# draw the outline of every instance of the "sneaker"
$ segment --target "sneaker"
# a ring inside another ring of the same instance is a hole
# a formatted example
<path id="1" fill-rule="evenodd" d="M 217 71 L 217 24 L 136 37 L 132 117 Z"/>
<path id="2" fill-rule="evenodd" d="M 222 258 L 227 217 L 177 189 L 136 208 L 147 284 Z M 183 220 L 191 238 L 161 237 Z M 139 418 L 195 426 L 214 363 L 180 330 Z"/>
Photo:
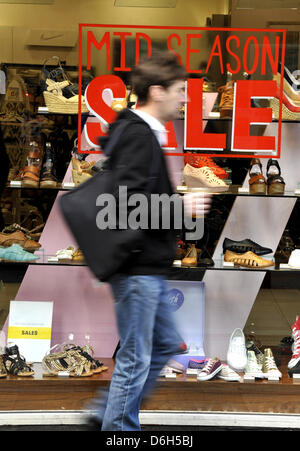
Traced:
<path id="1" fill-rule="evenodd" d="M 247 352 L 245 342 L 245 337 L 243 332 L 240 328 L 236 328 L 233 332 L 230 339 L 229 346 L 227 354 L 227 362 L 229 366 L 233 369 L 237 371 L 242 371 L 245 369 L 247 362 Z"/>
<path id="2" fill-rule="evenodd" d="M 252 340 L 250 342 L 249 340 L 246 344 L 247 351 L 254 351 L 259 367 L 261 368 L 263 367 L 264 359 L 264 354 L 255 344 Z"/>
<path id="3" fill-rule="evenodd" d="M 197 376 L 197 380 L 202 381 L 210 380 L 222 370 L 222 365 L 221 361 L 217 358 L 213 358 L 215 359 L 209 359 L 207 363 L 203 369 L 198 372 Z"/>
<path id="4" fill-rule="evenodd" d="M 220 372 L 217 374 L 217 378 L 227 381 L 241 381 L 241 379 L 240 375 L 231 368 L 226 364 L 222 364 L 222 368 Z"/>
<path id="5" fill-rule="evenodd" d="M 269 377 L 271 376 L 281 378 L 282 376 L 281 372 L 279 371 L 275 362 L 273 354 L 270 348 L 266 348 L 264 351 L 264 360 L 262 369 L 264 376 L 268 378 Z"/>
<path id="6" fill-rule="evenodd" d="M 184 371 L 184 366 L 175 360 L 174 359 L 170 359 L 167 363 L 167 366 L 171 368 L 172 368 L 173 371 L 177 373 L 183 373 Z"/>
<path id="7" fill-rule="evenodd" d="M 201 360 L 193 359 L 189 359 L 188 366 L 188 368 L 195 369 L 203 369 L 206 364 L 209 361 L 206 359 Z"/>
<path id="8" fill-rule="evenodd" d="M 294 269 L 300 269 L 300 249 L 296 249 L 292 251 L 288 261 L 288 266 Z"/>
<path id="9" fill-rule="evenodd" d="M 293 377 L 294 374 L 300 374 L 300 361 L 298 361 L 293 367 L 288 370 L 288 375 L 291 377 Z"/>
<path id="10" fill-rule="evenodd" d="M 245 375 L 247 375 L 255 378 L 259 378 L 263 379 L 265 377 L 261 369 L 258 364 L 254 351 L 247 351 L 247 364 L 245 370 Z"/>
<path id="11" fill-rule="evenodd" d="M 292 357 L 288 363 L 288 368 L 290 369 L 292 368 L 299 362 L 300 358 L 300 315 L 292 326 L 292 337 L 294 341 L 293 345 L 292 346 L 292 350 L 293 354 Z"/>
<path id="12" fill-rule="evenodd" d="M 6 248 L 2 247 L 1 249 L 0 247 L 0 260 L 6 261 L 21 262 L 29 262 L 34 261 L 40 258 L 40 257 L 24 250 L 20 245 L 15 243 L 10 246 Z"/>

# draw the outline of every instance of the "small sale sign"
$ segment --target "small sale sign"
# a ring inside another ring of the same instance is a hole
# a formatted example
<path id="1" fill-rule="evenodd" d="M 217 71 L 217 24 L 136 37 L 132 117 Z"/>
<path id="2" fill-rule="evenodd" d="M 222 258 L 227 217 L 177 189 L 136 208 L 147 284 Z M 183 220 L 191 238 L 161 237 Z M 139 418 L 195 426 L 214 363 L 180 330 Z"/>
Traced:
<path id="1" fill-rule="evenodd" d="M 198 27 L 164 27 L 121 25 L 79 24 L 79 90 L 84 96 L 89 113 L 87 118 L 82 115 L 79 102 L 78 141 L 79 152 L 99 152 L 98 138 L 106 133 L 105 127 L 116 119 L 117 114 L 111 107 L 106 97 L 113 99 L 124 99 L 127 94 L 126 80 L 143 55 L 150 57 L 154 46 L 167 50 L 176 55 L 180 64 L 184 66 L 188 75 L 186 83 L 186 100 L 184 119 L 184 148 L 175 155 L 184 155 L 183 150 L 196 150 L 200 153 L 210 152 L 211 156 L 252 158 L 254 153 L 262 158 L 280 157 L 283 90 L 283 79 L 286 31 L 279 29 L 253 29 Z M 216 121 L 215 116 L 211 118 L 203 117 L 203 90 L 205 78 L 215 76 L 219 81 L 229 73 L 234 81 L 231 101 L 232 105 L 231 119 L 222 127 L 206 127 L 208 120 Z M 173 122 L 165 126 L 168 131 L 168 142 L 166 148 L 179 148 Z M 255 126 L 265 126 L 273 122 L 272 133 L 266 134 L 256 130 Z M 274 121 L 270 99 L 278 101 L 278 120 Z M 82 131 L 91 149 L 87 150 L 81 147 Z M 92 75 L 89 83 L 84 87 L 83 80 L 84 71 Z M 205 57 L 202 56 L 205 47 Z"/>

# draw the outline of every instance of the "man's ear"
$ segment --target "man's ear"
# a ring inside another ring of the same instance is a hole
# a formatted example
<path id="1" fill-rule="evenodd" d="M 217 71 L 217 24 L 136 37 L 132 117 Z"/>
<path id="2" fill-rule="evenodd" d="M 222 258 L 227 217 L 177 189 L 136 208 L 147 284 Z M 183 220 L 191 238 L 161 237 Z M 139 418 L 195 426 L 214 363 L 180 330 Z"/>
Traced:
<path id="1" fill-rule="evenodd" d="M 163 87 L 159 85 L 151 85 L 149 88 L 148 95 L 148 99 L 150 99 L 153 101 L 160 102 L 164 100 L 164 91 L 165 91 Z"/>

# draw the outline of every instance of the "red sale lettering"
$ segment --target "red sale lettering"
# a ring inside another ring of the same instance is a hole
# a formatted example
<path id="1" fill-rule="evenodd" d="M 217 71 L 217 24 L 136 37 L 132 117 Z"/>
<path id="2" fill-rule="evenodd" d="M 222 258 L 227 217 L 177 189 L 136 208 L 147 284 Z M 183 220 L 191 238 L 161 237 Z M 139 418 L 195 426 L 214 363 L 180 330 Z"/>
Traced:
<path id="1" fill-rule="evenodd" d="M 147 34 L 143 33 L 136 33 L 136 58 L 135 62 L 136 66 L 139 64 L 140 54 L 140 38 L 146 39 L 145 40 L 147 44 L 147 48 L 148 52 L 147 53 L 149 59 L 152 53 L 152 43 L 150 38 Z"/>
<path id="2" fill-rule="evenodd" d="M 220 39 L 219 35 L 217 35 L 214 42 L 209 58 L 205 73 L 206 72 L 207 73 L 210 67 L 211 62 L 213 57 L 216 56 L 219 58 L 220 73 L 221 71 L 222 75 L 224 72 L 222 55 L 222 51 L 221 46 Z"/>
<path id="3" fill-rule="evenodd" d="M 111 71 L 111 67 L 110 44 L 110 34 L 109 32 L 105 32 L 100 42 L 97 41 L 92 31 L 88 31 L 87 34 L 87 70 L 91 70 L 91 44 L 92 44 L 98 49 L 96 50 L 101 50 L 104 44 L 106 45 L 106 67 L 107 71 Z"/>
<path id="4" fill-rule="evenodd" d="M 84 128 L 85 137 L 90 146 L 98 148 L 98 138 L 105 133 L 105 126 L 115 120 L 116 114 L 110 106 L 113 99 L 124 99 L 127 94 L 125 83 L 130 83 L 129 73 L 139 64 L 142 56 L 148 58 L 152 55 L 154 43 L 151 30 L 160 31 L 160 43 L 176 56 L 180 64 L 185 66 L 186 72 L 197 76 L 187 80 L 187 102 L 185 106 L 184 121 L 176 123 L 176 128 L 172 122 L 166 125 L 168 141 L 164 147 L 168 149 L 176 149 L 175 153 L 167 153 L 167 155 L 183 155 L 183 149 L 201 152 L 216 150 L 215 156 L 251 158 L 254 152 L 263 157 L 280 157 L 281 113 L 276 124 L 277 136 L 270 136 L 269 130 L 265 137 L 261 126 L 257 133 L 254 124 L 267 125 L 272 122 L 272 108 L 253 106 L 252 101 L 256 98 L 275 98 L 285 101 L 285 97 L 277 91 L 283 87 L 283 80 L 279 88 L 275 81 L 270 81 L 272 75 L 277 75 L 279 62 L 284 62 L 286 31 L 277 29 L 255 29 L 200 27 L 171 27 L 107 25 L 97 25 L 79 24 L 79 86 L 81 90 L 82 68 L 98 75 L 89 84 L 85 94 L 86 103 L 90 113 Z M 230 98 L 233 102 L 232 118 L 216 123 L 208 121 L 218 120 L 216 113 L 216 103 L 222 100 L 216 89 L 226 82 L 224 72 L 231 72 L 235 87 L 233 97 L 230 91 Z M 211 82 L 217 81 L 215 92 L 203 93 L 203 79 L 198 75 L 205 77 L 208 72 Z M 121 72 L 122 79 L 115 75 L 101 75 L 102 67 L 97 59 L 97 52 L 101 52 L 101 58 L 104 62 L 103 71 L 117 74 Z M 80 153 L 81 119 L 79 116 L 78 127 L 78 147 Z M 205 110 L 208 117 L 203 118 L 203 94 L 205 98 Z M 248 75 L 247 79 L 238 80 L 244 72 Z M 213 125 L 205 132 L 205 124 Z M 86 50 L 82 46 L 84 42 L 88 43 Z M 83 29 L 86 33 L 86 39 L 83 39 Z"/>
<path id="5" fill-rule="evenodd" d="M 256 37 L 252 36 L 251 36 L 247 38 L 244 48 L 243 55 L 243 66 L 245 71 L 249 74 L 253 74 L 256 70 L 258 65 L 259 59 L 259 47 L 258 42 Z M 254 44 L 254 56 L 253 60 L 252 68 L 248 67 L 248 49 L 251 42 L 255 43 Z"/>
<path id="6" fill-rule="evenodd" d="M 276 93 L 277 86 L 275 81 L 264 81 L 256 80 L 252 81 L 238 80 L 235 84 L 235 94 L 233 115 L 232 148 L 233 151 L 275 151 L 275 136 L 250 136 L 250 124 L 266 124 L 272 122 L 272 108 L 255 108 L 251 107 L 251 98 L 268 98 L 273 97 Z"/>
<path id="7" fill-rule="evenodd" d="M 85 99 L 89 110 L 102 124 L 107 125 L 111 123 L 115 120 L 117 115 L 103 99 L 103 91 L 106 89 L 110 90 L 113 98 L 125 98 L 127 93 L 125 84 L 123 82 L 118 76 L 112 75 L 103 75 L 95 78 L 89 83 L 85 93 Z M 90 145 L 98 146 L 98 138 L 104 134 L 99 123 L 93 122 L 87 122 L 85 125 L 85 132 L 86 138 Z"/>
<path id="8" fill-rule="evenodd" d="M 262 53 L 261 70 L 261 74 L 264 75 L 266 74 L 266 59 L 268 55 L 269 62 L 272 70 L 272 74 L 276 74 L 278 70 L 279 55 L 280 45 L 280 36 L 276 36 L 275 39 L 275 58 L 273 55 L 272 50 L 269 39 L 266 35 L 263 38 Z"/>
<path id="9" fill-rule="evenodd" d="M 182 66 L 182 59 L 179 53 L 175 52 L 171 45 L 171 40 L 172 42 L 173 38 L 176 38 L 177 42 L 177 45 L 180 46 L 181 44 L 181 39 L 179 35 L 177 34 L 172 34 L 168 36 L 167 41 L 167 47 L 171 52 L 177 56 L 180 65 L 181 64 Z"/>
<path id="10" fill-rule="evenodd" d="M 203 79 L 189 79 L 187 83 L 187 96 L 189 100 L 186 106 L 185 143 L 185 149 L 202 149 L 223 150 L 226 146 L 226 134 L 221 134 L 203 133 L 202 128 L 202 107 L 203 85 Z"/>
<path id="11" fill-rule="evenodd" d="M 114 67 L 114 70 L 117 71 L 131 71 L 131 69 L 130 67 L 126 67 L 125 60 L 126 56 L 125 45 L 125 37 L 128 36 L 132 36 L 132 33 L 128 32 L 113 32 L 114 36 L 120 36 L 120 42 L 121 46 L 120 53 L 120 67 Z"/>
<path id="12" fill-rule="evenodd" d="M 241 63 L 239 57 L 232 51 L 230 43 L 232 42 L 230 41 L 235 41 L 236 43 L 236 47 L 239 48 L 240 46 L 240 40 L 237 36 L 233 35 L 234 36 L 230 36 L 226 41 L 226 49 L 229 55 L 233 57 L 236 62 L 236 66 L 235 70 L 228 62 L 226 65 L 227 71 L 228 71 L 233 74 L 235 74 L 239 72 L 241 68 Z"/>
<path id="13" fill-rule="evenodd" d="M 176 136 L 173 124 L 172 122 L 168 122 L 165 126 L 165 127 L 167 131 L 167 142 L 164 146 L 164 148 L 169 149 L 176 149 L 177 147 L 177 143 Z"/>
<path id="14" fill-rule="evenodd" d="M 202 70 L 199 69 L 195 70 L 190 69 L 190 54 L 193 53 L 200 53 L 200 50 L 198 49 L 192 49 L 191 46 L 191 39 L 198 38 L 196 39 L 201 39 L 202 35 L 200 34 L 187 34 L 187 40 L 186 59 L 186 71 L 190 73 L 202 73 Z"/>

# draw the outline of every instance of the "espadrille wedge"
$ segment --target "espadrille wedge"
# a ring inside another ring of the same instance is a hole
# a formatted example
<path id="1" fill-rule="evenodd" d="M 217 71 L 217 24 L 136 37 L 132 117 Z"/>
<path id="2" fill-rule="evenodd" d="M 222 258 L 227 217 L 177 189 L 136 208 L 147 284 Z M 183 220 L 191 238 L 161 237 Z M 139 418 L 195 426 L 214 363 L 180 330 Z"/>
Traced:
<path id="1" fill-rule="evenodd" d="M 68 85 L 68 81 L 58 82 L 48 79 L 46 81 L 47 86 L 47 90 L 43 91 L 44 100 L 49 112 L 56 113 L 74 114 L 78 114 L 79 98 L 78 94 L 68 98 L 64 97 L 62 93 L 62 89 Z M 87 112 L 89 111 L 85 103 L 84 96 L 81 96 L 81 112 Z"/>

